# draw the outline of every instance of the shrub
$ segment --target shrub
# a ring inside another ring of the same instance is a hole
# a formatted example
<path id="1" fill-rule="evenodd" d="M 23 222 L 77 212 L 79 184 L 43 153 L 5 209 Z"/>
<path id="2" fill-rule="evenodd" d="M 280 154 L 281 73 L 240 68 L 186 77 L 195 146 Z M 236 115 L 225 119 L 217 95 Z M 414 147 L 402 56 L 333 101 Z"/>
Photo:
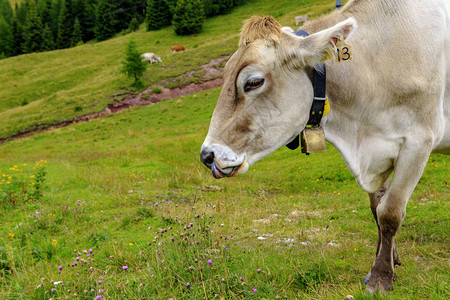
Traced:
<path id="1" fill-rule="evenodd" d="M 152 92 L 158 94 L 162 92 L 162 89 L 158 87 L 154 87 L 152 90 Z"/>

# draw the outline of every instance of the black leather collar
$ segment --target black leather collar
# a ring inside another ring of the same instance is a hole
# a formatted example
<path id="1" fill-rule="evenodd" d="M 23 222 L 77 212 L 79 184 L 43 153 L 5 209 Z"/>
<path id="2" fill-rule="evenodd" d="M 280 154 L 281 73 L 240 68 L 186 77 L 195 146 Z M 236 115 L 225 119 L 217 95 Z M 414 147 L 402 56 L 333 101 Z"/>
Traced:
<path id="1" fill-rule="evenodd" d="M 318 69 L 314 68 L 313 80 L 313 84 L 314 94 L 313 103 L 310 112 L 310 116 L 307 125 L 312 127 L 319 126 L 324 112 L 326 97 L 326 71 L 325 64 L 321 64 L 323 65 Z M 286 145 L 289 149 L 294 150 L 299 147 L 299 134 L 295 139 Z M 296 35 L 304 37 L 309 35 L 305 30 L 299 30 L 293 33 Z"/>

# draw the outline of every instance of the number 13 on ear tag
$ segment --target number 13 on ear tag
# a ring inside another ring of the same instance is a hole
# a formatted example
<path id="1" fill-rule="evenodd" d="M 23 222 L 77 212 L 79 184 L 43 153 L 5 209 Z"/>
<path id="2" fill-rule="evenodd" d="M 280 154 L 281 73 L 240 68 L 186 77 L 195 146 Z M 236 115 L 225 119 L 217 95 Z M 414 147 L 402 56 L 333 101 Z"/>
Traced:
<path id="1" fill-rule="evenodd" d="M 352 60 L 353 55 L 352 52 L 352 47 L 341 38 L 341 39 L 338 40 L 336 44 L 336 50 L 337 48 L 335 55 L 335 62 L 339 63 L 340 62 L 344 62 L 350 60 Z"/>

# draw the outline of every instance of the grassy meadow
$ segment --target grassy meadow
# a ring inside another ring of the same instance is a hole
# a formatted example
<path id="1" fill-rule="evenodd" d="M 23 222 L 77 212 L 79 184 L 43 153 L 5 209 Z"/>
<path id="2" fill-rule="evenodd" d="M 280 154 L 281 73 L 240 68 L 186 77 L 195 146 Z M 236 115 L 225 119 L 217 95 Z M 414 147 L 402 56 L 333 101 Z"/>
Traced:
<path id="1" fill-rule="evenodd" d="M 125 93 L 129 93 L 132 80 L 128 80 L 120 71 L 125 57 L 126 44 L 131 38 L 137 42 L 137 48 L 142 52 L 154 52 L 162 58 L 163 63 L 149 66 L 143 78 L 145 85 L 155 84 L 164 79 L 172 79 L 167 87 L 171 88 L 198 80 L 196 76 L 183 80 L 174 77 L 192 70 L 197 70 L 200 65 L 207 63 L 213 58 L 236 51 L 239 31 L 243 20 L 255 14 L 265 15 L 272 14 L 283 24 L 294 26 L 294 15 L 308 13 L 311 17 L 331 11 L 334 1 L 326 0 L 281 1 L 251 0 L 248 4 L 237 8 L 230 14 L 209 19 L 205 23 L 204 32 L 194 36 L 176 36 L 172 27 L 146 33 L 144 24 L 138 32 L 124 35 L 120 34 L 114 38 L 100 43 L 90 42 L 73 48 L 41 53 L 27 54 L 0 60 L 0 125 L 0 138 L 46 126 L 79 116 L 101 111 L 107 104 L 121 100 Z M 172 55 L 170 46 L 183 44 L 188 51 Z"/>
<path id="2" fill-rule="evenodd" d="M 364 287 L 361 280 L 371 266 L 376 246 L 376 226 L 369 209 L 368 197 L 358 187 L 336 150 L 330 146 L 327 152 L 306 157 L 297 151 L 281 149 L 258 163 L 241 177 L 215 180 L 199 160 L 199 151 L 220 89 L 215 89 L 145 107 L 134 108 L 105 118 L 42 133 L 1 145 L 0 169 L 6 179 L 13 183 L 21 178 L 27 192 L 31 194 L 36 184 L 44 187 L 44 198 L 18 200 L 15 204 L 2 202 L 0 233 L 1 298 L 47 298 L 60 299 L 77 296 L 85 300 L 100 296 L 109 299 L 196 299 L 208 298 L 242 299 L 341 299 L 348 294 L 364 299 Z M 397 238 L 398 251 L 403 265 L 397 268 L 398 280 L 392 293 L 385 299 L 444 299 L 450 297 L 448 255 L 449 157 L 432 155 L 426 171 L 407 206 L 407 217 Z"/>
<path id="3" fill-rule="evenodd" d="M 367 297 L 362 279 L 370 269 L 375 255 L 377 234 L 367 195 L 357 185 L 338 152 L 329 144 L 327 152 L 308 156 L 283 148 L 257 163 L 245 175 L 216 181 L 199 160 L 199 154 L 220 89 L 215 89 L 143 107 L 136 107 L 107 117 L 44 132 L 22 139 L 8 141 L 0 146 L 0 299 L 343 299 L 347 294 L 361 300 Z M 96 44 L 90 43 L 71 49 L 20 56 L 0 61 L 0 137 L 102 109 L 114 100 L 114 95 L 126 92 L 131 83 L 118 72 L 124 55 L 125 44 L 132 36 L 140 49 L 160 53 L 164 64 L 150 66 L 144 80 L 147 85 L 172 77 L 177 85 L 176 77 L 236 48 L 238 32 L 243 20 L 253 14 L 272 14 L 283 24 L 293 26 L 294 16 L 311 11 L 313 16 L 333 8 L 334 1 L 270 1 L 254 0 L 227 15 L 207 20 L 204 33 L 193 37 L 177 38 L 170 28 L 155 32 L 141 31 Z M 375 299 L 450 299 L 449 231 L 450 157 L 433 154 L 407 208 L 407 216 L 396 240 L 402 266 L 398 267 L 394 291 L 386 295 L 376 295 Z M 170 45 L 184 44 L 188 51 L 171 56 Z"/>

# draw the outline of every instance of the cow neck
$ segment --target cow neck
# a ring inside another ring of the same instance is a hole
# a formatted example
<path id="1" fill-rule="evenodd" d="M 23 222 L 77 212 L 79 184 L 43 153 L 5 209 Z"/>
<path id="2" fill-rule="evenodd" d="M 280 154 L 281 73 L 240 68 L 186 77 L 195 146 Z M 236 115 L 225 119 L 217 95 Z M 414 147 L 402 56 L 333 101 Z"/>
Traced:
<path id="1" fill-rule="evenodd" d="M 314 94 L 312 106 L 311 106 L 309 119 L 307 123 L 307 127 L 316 127 L 320 126 L 320 123 L 323 116 L 325 106 L 326 96 L 326 67 L 323 63 L 319 69 L 314 68 L 313 75 L 313 86 Z M 294 150 L 299 147 L 299 135 L 297 135 L 295 139 L 286 145 L 289 149 Z M 309 35 L 305 30 L 299 30 L 293 33 L 298 36 L 305 37 Z"/>

